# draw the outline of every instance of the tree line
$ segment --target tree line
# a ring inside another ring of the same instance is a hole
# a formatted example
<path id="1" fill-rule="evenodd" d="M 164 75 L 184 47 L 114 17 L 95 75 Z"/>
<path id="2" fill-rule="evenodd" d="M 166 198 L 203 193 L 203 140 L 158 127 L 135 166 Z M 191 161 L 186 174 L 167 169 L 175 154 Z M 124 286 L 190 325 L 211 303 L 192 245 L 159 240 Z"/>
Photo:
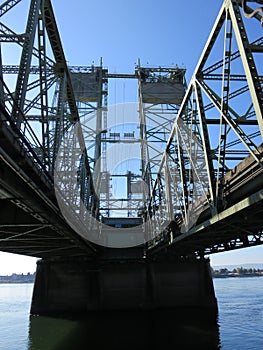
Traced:
<path id="1" fill-rule="evenodd" d="M 0 283 L 33 283 L 35 278 L 35 273 L 31 274 L 32 273 L 22 274 L 24 273 L 20 274 L 13 273 L 12 275 L 8 276 L 0 276 Z"/>
<path id="2" fill-rule="evenodd" d="M 238 267 L 231 270 L 229 270 L 226 268 L 221 268 L 217 270 L 211 268 L 212 277 L 242 277 L 263 276 L 263 269 L 249 268 Z"/>

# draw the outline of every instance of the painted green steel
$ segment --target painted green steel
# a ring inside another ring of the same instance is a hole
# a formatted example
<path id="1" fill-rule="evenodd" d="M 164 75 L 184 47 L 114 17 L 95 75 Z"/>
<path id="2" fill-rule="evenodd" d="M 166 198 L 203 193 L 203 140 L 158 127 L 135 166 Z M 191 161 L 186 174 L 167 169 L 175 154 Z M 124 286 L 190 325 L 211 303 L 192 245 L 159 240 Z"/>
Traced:
<path id="1" fill-rule="evenodd" d="M 12 9 L 24 4 L 21 0 L 4 2 L 0 7 L 0 36 L 1 46 L 11 42 L 22 49 L 16 65 L 2 65 L 0 70 L 1 124 L 0 163 L 5 170 L 0 178 L 0 196 L 4 214 L 0 216 L 1 235 L 0 240 L 1 249 L 29 255 L 50 257 L 71 254 L 81 255 L 100 254 L 102 249 L 81 238 L 70 228 L 59 212 L 55 198 L 53 178 L 56 158 L 64 134 L 83 117 L 88 115 L 92 121 L 90 140 L 92 146 L 87 152 L 82 132 L 69 140 L 72 144 L 79 142 L 85 151 L 79 163 L 80 189 L 82 202 L 96 218 L 108 217 L 113 199 L 105 195 L 100 197 L 95 193 L 100 183 L 93 183 L 93 172 L 96 162 L 100 161 L 101 171 L 105 169 L 107 147 L 116 140 L 114 135 L 104 138 L 100 130 L 107 130 L 108 79 L 134 79 L 138 80 L 140 120 L 140 138 L 133 138 L 128 131 L 123 139 L 118 141 L 125 143 L 141 143 L 141 176 L 150 192 L 149 197 L 145 196 L 140 218 L 150 227 L 153 239 L 143 246 L 145 255 L 166 254 L 198 257 L 216 252 L 263 244 L 262 223 L 263 214 L 262 185 L 263 94 L 262 90 L 263 78 L 262 58 L 263 50 L 263 37 L 261 37 L 262 11 L 253 12 L 246 2 L 227 0 L 223 3 L 188 87 L 184 78 L 185 70 L 177 67 L 142 67 L 139 62 L 133 74 L 119 73 L 110 73 L 103 65 L 87 67 L 68 66 L 50 0 L 31 0 L 25 34 L 18 33 L 4 24 L 5 14 L 11 15 Z M 257 22 L 259 37 L 250 39 L 250 21 Z M 8 85 L 7 74 L 15 75 L 16 87 L 14 91 Z M 148 142 L 154 142 L 157 151 L 152 154 Z M 221 55 L 216 51 L 217 45 L 225 47 Z M 36 198 L 41 198 L 39 207 L 36 203 Z M 77 206 L 80 200 L 73 198 Z M 17 190 L 21 184 L 26 187 Z M 37 123 L 41 130 L 34 128 Z M 134 202 L 129 206 L 134 209 Z"/>

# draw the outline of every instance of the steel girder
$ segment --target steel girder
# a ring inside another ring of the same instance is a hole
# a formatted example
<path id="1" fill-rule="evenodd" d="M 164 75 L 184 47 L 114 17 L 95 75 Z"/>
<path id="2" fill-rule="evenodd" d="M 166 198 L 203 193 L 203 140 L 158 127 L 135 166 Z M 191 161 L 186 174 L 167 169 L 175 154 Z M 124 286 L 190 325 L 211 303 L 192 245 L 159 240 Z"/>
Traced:
<path id="1" fill-rule="evenodd" d="M 177 101 L 158 96 L 158 86 L 169 95 L 167 85 L 176 83 L 178 76 L 185 87 L 184 70 L 177 68 L 143 68 L 138 66 L 134 75 L 124 75 L 129 78 L 137 77 L 139 81 L 143 177 L 151 191 L 151 198 L 145 198 L 145 216 L 148 232 L 152 232 L 153 239 L 148 246 L 148 254 L 167 251 L 172 254 L 200 256 L 220 251 L 262 244 L 262 138 L 263 134 L 262 107 L 262 66 L 263 38 L 259 37 L 261 16 L 259 12 L 253 14 L 254 18 L 243 20 L 242 1 L 226 0 L 223 4 L 183 100 Z M 31 0 L 25 32 L 21 33 L 4 23 L 0 22 L 1 60 L 0 74 L 1 118 L 1 135 L 5 140 L 1 145 L 1 164 L 11 157 L 8 168 L 14 180 L 14 172 L 20 176 L 18 182 L 13 181 L 14 188 L 20 182 L 22 173 L 24 183 L 38 187 L 35 193 L 24 197 L 13 191 L 7 174 L 0 188 L 1 206 L 10 208 L 15 218 L 15 224 L 0 216 L 1 243 L 5 250 L 41 256 L 59 254 L 60 248 L 66 253 L 83 254 L 96 251 L 67 228 L 59 216 L 50 223 L 47 216 L 54 202 L 53 174 L 57 155 L 64 135 L 70 148 L 74 148 L 79 142 L 81 151 L 86 140 L 89 145 L 76 161 L 73 154 L 69 152 L 62 161 L 60 170 L 63 178 L 77 172 L 80 197 L 68 188 L 72 196 L 68 199 L 78 214 L 82 209 L 80 199 L 97 219 L 100 204 L 109 202 L 109 198 L 97 198 L 94 190 L 100 187 L 101 178 L 94 185 L 91 173 L 95 163 L 100 159 L 102 174 L 105 167 L 106 142 L 103 138 L 103 131 L 107 129 L 107 79 L 112 76 L 102 67 L 67 67 L 50 0 Z M 80 96 L 76 92 L 76 80 L 91 77 L 95 74 L 98 82 L 94 95 Z M 5 1 L 0 7 L 0 17 L 4 20 L 6 12 L 19 10 L 21 1 Z M 5 56 L 11 43 L 17 46 L 17 63 L 6 65 Z M 85 127 L 78 137 L 70 133 L 71 127 L 86 117 Z M 45 204 L 37 212 L 34 208 L 35 198 L 43 196 Z M 45 213 L 39 214 L 48 202 L 49 207 Z M 9 185 L 10 193 L 4 192 L 5 185 Z M 27 213 L 26 222 L 22 220 L 23 212 Z M 246 13 L 253 13 L 252 9 L 246 6 Z M 60 247 L 59 241 L 61 235 L 63 242 Z M 16 76 L 16 80 L 8 78 L 12 75 Z M 42 230 L 43 236 L 37 235 Z"/>
<path id="2" fill-rule="evenodd" d="M 11 47 L 7 43 L 7 37 L 12 44 L 17 43 L 18 44 L 17 55 L 16 60 L 20 62 L 12 72 L 9 69 L 9 73 L 15 73 L 11 80 L 6 75 L 6 71 L 2 67 L 2 84 L 4 87 L 4 100 L 5 108 L 9 111 L 11 119 L 14 121 L 18 130 L 24 130 L 24 135 L 30 139 L 32 146 L 38 154 L 42 164 L 47 172 L 52 172 L 52 157 L 54 152 L 52 143 L 53 139 L 52 130 L 53 128 L 49 119 L 51 105 L 54 109 L 52 114 L 53 120 L 59 118 L 66 118 L 56 114 L 57 107 L 52 105 L 52 96 L 54 93 L 54 84 L 60 80 L 60 76 L 50 71 L 54 65 L 60 64 L 63 70 L 63 63 L 67 71 L 66 61 L 61 61 L 62 53 L 59 57 L 59 63 L 53 51 L 48 53 L 53 58 L 48 58 L 47 51 L 48 41 L 47 37 L 49 32 L 54 31 L 51 25 L 47 26 L 46 21 L 50 21 L 51 4 L 47 1 L 31 1 L 25 33 L 21 34 L 17 33 L 15 28 L 11 29 L 2 22 L 0 26 L 3 62 Z M 28 119 L 34 119 L 28 117 L 31 113 L 38 114 L 41 129 L 41 135 L 39 135 L 39 129 L 33 123 L 29 123 Z M 32 71 L 31 66 L 35 64 L 37 68 L 37 75 L 34 81 L 31 75 Z M 12 11 L 19 11 L 19 5 L 20 1 L 13 2 Z M 22 35 L 24 39 L 18 42 L 14 38 Z M 73 110 L 69 112 L 72 116 L 76 112 Z M 2 16 L 1 20 L 5 20 L 5 16 Z M 34 139 L 38 139 L 37 145 Z M 33 138 L 31 133 L 36 134 Z M 16 79 L 16 83 L 14 85 L 14 78 Z M 70 94 L 74 97 L 72 90 Z"/>
<path id="3" fill-rule="evenodd" d="M 200 256 L 209 253 L 257 244 L 262 244 L 262 214 L 256 219 L 252 209 L 256 206 L 258 214 L 263 203 L 261 196 L 256 205 L 251 202 L 251 196 L 262 189 L 262 147 L 263 127 L 262 56 L 263 50 L 260 23 L 261 17 L 258 13 L 251 19 L 244 18 L 241 1 L 225 0 L 195 70 L 180 108 L 164 153 L 147 210 L 148 230 L 153 229 L 153 239 L 148 246 L 148 255 L 170 251 L 174 254 L 183 255 L 191 254 Z M 220 220 L 212 224 L 211 220 L 219 216 Z M 249 205 L 242 208 L 242 201 L 246 201 Z M 223 220 L 220 213 L 227 215 Z M 253 12 L 248 6 L 246 11 Z"/>
<path id="4" fill-rule="evenodd" d="M 53 245 L 47 243 L 48 237 L 52 237 L 54 244 L 53 255 L 60 254 L 59 239 L 64 228 L 63 238 L 61 242 L 62 252 L 65 243 L 65 252 L 73 251 L 77 254 L 89 253 L 94 250 L 91 246 L 75 235 L 61 217 L 58 210 L 54 192 L 54 174 L 55 162 L 64 134 L 68 135 L 71 128 L 81 120 L 72 84 L 72 74 L 68 69 L 53 11 L 50 0 L 31 0 L 27 21 L 25 25 L 25 32 L 19 34 L 14 21 L 11 28 L 4 22 L 6 12 L 20 13 L 23 1 L 5 1 L 0 7 L 0 32 L 1 52 L 0 89 L 1 101 L 0 105 L 1 139 L 1 169 L 13 169 L 18 176 L 17 183 L 12 176 L 14 189 L 23 173 L 25 176 L 24 187 L 31 183 L 36 194 L 22 196 L 17 192 L 12 191 L 12 183 L 7 198 L 3 188 L 10 186 L 8 176 L 1 175 L 1 191 L 4 191 L 1 196 L 3 205 L 10 206 L 10 212 L 14 213 L 14 226 L 1 215 L 1 246 L 4 250 L 39 256 L 48 254 L 48 247 Z M 71 143 L 77 142 L 81 144 L 82 156 L 78 163 L 81 174 L 82 184 L 79 189 L 85 205 L 91 207 L 98 207 L 94 193 L 94 188 L 88 156 L 83 133 L 72 134 Z M 51 225 L 47 216 L 44 223 L 41 219 L 42 215 L 37 215 L 45 206 L 45 201 L 54 211 L 50 216 L 56 215 L 59 224 L 56 228 L 55 219 Z M 43 236 L 32 237 L 30 227 L 37 227 L 42 225 Z M 7 69 L 2 64 L 8 61 L 8 55 L 12 51 L 12 69 Z M 29 214 L 27 222 L 18 222 L 22 216 L 17 213 L 21 210 Z M 39 196 L 41 192 L 39 203 L 44 206 L 37 211 L 35 197 Z M 27 249 L 26 242 L 32 241 L 36 249 Z M 101 88 L 96 94 L 101 94 Z M 88 108 L 94 110 L 93 106 Z M 32 217 L 35 212 L 37 216 Z"/>

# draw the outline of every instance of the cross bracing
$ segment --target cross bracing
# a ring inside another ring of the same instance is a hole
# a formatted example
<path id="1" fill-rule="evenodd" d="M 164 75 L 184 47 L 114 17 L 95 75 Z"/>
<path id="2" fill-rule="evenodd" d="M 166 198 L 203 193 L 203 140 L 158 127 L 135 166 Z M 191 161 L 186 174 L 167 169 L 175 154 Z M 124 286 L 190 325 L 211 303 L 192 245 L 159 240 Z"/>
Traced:
<path id="1" fill-rule="evenodd" d="M 261 225 L 251 212 L 250 220 L 241 209 L 243 201 L 253 202 L 250 196 L 253 192 L 262 191 L 262 110 L 263 106 L 262 89 L 262 37 L 254 39 L 255 33 L 260 34 L 261 15 L 249 20 L 256 21 L 257 29 L 251 28 L 241 9 L 242 3 L 237 1 L 225 1 L 221 9 L 187 90 L 171 134 L 159 169 L 147 215 L 151 217 L 151 228 L 160 227 L 160 232 L 150 244 L 152 251 L 159 250 L 162 245 L 172 250 L 180 252 L 181 247 L 191 244 L 193 253 L 203 254 L 262 243 Z M 211 246 L 202 251 L 203 240 L 210 240 Z M 153 213 L 156 207 L 162 207 L 162 212 L 156 215 Z M 246 185 L 253 177 L 254 189 Z M 216 228 L 210 221 L 217 217 Z M 169 175 L 170 181 L 164 180 Z M 172 220 L 172 224 L 166 225 Z M 221 222 L 220 216 L 224 217 Z M 250 8 L 246 10 L 252 12 Z"/>
<path id="2" fill-rule="evenodd" d="M 262 84 L 263 80 L 262 63 L 263 42 L 261 29 L 262 11 L 253 11 L 245 1 L 224 1 L 188 87 L 184 75 L 186 70 L 179 67 L 144 67 L 138 64 L 133 74 L 109 73 L 102 63 L 97 66 L 68 66 L 65 57 L 50 0 L 31 0 L 24 33 L 5 22 L 5 15 L 17 11 L 24 1 L 4 1 L 0 8 L 1 69 L 0 73 L 1 121 L 1 154 L 3 165 L 11 167 L 1 179 L 1 205 L 12 208 L 16 222 L 14 227 L 11 217 L 1 219 L 1 245 L 4 250 L 38 256 L 51 255 L 99 253 L 100 248 L 90 243 L 85 235 L 78 235 L 78 226 L 86 222 L 87 210 L 96 221 L 109 224 L 113 212 L 120 212 L 141 225 L 147 238 L 141 248 L 145 255 L 168 253 L 181 256 L 199 256 L 227 250 L 262 244 L 262 226 L 260 217 L 262 213 L 262 138 L 263 134 L 262 113 Z M 109 129 L 108 104 L 108 80 L 125 78 L 138 80 L 138 134 L 129 130 Z M 107 153 L 111 146 L 117 144 L 135 146 L 140 150 L 140 172 L 109 173 Z M 59 213 L 54 191 L 54 177 L 57 169 L 60 173 L 66 208 L 81 219 L 72 230 Z M 27 198 L 24 191 L 15 190 L 14 185 L 22 180 L 46 202 L 36 210 L 33 192 Z M 125 180 L 125 196 L 113 199 L 111 187 L 117 177 Z M 11 46 L 16 48 L 16 62 L 9 62 L 5 57 Z M 56 208 L 59 219 L 49 221 L 47 212 Z M 90 228 L 96 236 L 101 234 L 100 226 L 92 222 Z M 11 183 L 11 173 L 19 177 L 19 181 L 14 177 Z M 22 212 L 26 213 L 27 220 L 22 220 Z M 61 153 L 62 143 L 67 152 Z M 85 127 L 78 128 L 83 120 Z M 78 131 L 72 134 L 72 128 Z"/>

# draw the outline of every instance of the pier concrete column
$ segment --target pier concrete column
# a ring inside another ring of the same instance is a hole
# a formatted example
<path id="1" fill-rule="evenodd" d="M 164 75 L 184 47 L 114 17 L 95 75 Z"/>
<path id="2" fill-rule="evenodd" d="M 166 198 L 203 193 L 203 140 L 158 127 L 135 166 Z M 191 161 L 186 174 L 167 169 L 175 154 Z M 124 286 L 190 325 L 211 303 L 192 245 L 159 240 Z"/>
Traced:
<path id="1" fill-rule="evenodd" d="M 150 261 L 146 260 L 126 261 L 90 261 L 83 259 L 69 260 L 40 260 L 37 264 L 37 269 L 30 314 L 57 316 L 55 315 L 84 315 L 92 311 L 119 310 L 146 310 L 172 308 L 208 308 L 217 310 L 217 306 L 210 269 L 209 260 Z"/>

